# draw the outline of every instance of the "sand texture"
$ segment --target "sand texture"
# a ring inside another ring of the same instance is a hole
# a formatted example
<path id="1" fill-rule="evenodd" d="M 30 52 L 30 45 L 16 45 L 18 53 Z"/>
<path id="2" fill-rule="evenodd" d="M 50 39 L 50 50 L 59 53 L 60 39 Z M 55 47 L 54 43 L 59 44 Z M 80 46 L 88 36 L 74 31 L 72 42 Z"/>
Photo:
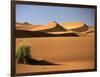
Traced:
<path id="1" fill-rule="evenodd" d="M 22 64 L 16 63 L 16 72 L 17 74 L 28 73 L 44 72 L 59 71 L 77 70 L 82 69 L 94 69 L 95 61 L 95 37 L 95 31 L 94 27 L 88 26 L 85 24 L 81 22 L 66 22 L 59 24 L 58 23 L 53 21 L 43 26 L 42 25 L 36 26 L 32 26 L 32 24 L 23 24 L 17 23 L 16 26 L 16 31 L 19 32 L 16 36 L 20 36 L 21 37 L 16 37 L 16 51 L 21 45 L 25 45 L 30 46 L 31 54 L 32 58 L 35 59 L 39 60 L 43 60 L 57 64 L 59 65 L 34 65 Z M 34 35 L 36 32 L 38 36 L 34 36 Z M 72 34 L 76 34 L 74 36 L 74 38 Z M 31 35 L 28 36 L 29 32 Z M 42 34 L 45 36 L 40 36 Z M 26 35 L 26 36 L 23 35 L 27 34 Z M 52 36 L 54 37 L 49 37 Z M 20 29 L 20 33 L 19 31 Z M 60 34 L 60 38 L 59 36 Z"/>

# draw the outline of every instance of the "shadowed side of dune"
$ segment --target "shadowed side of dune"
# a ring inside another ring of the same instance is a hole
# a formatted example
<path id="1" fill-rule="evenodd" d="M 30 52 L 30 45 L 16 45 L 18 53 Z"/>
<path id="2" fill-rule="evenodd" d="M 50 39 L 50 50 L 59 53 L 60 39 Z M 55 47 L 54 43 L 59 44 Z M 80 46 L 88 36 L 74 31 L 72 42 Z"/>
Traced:
<path id="1" fill-rule="evenodd" d="M 83 26 L 79 28 L 71 29 L 74 31 L 79 32 L 83 32 L 88 30 L 88 27 L 85 23 L 84 26 Z"/>
<path id="2" fill-rule="evenodd" d="M 68 36 L 73 37 L 77 37 L 79 36 L 75 33 L 70 33 L 56 34 L 50 34 L 45 32 L 35 31 L 28 31 L 16 30 L 16 38 L 24 38 L 37 37 L 57 37 L 55 36 L 63 37 L 61 36 L 66 37 Z"/>

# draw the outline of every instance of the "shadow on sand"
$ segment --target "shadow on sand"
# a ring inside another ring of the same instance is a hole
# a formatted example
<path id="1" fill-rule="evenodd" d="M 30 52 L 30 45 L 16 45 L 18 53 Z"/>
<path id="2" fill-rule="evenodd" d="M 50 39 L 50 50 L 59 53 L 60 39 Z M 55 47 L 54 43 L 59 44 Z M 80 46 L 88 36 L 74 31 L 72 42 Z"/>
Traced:
<path id="1" fill-rule="evenodd" d="M 18 63 L 23 64 L 36 65 L 58 65 L 60 64 L 56 64 L 48 61 L 43 60 L 39 60 L 28 58 L 27 59 L 19 61 Z"/>
<path id="2" fill-rule="evenodd" d="M 63 37 L 61 36 L 66 37 L 70 37 L 68 36 L 73 37 L 78 37 L 80 36 L 75 33 L 70 33 L 56 34 L 50 34 L 45 32 L 37 31 L 28 31 L 16 30 L 16 38 L 24 38 L 37 37 Z"/>

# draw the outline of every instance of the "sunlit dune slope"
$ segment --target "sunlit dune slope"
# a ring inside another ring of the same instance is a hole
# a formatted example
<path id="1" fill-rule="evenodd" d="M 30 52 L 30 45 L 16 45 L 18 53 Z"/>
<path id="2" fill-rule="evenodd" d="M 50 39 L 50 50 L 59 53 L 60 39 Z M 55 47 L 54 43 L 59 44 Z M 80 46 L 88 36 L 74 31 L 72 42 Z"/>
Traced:
<path id="1" fill-rule="evenodd" d="M 61 25 L 62 26 L 67 29 L 74 29 L 79 28 L 84 26 L 84 23 L 80 22 L 65 22 L 61 23 Z"/>
<path id="2" fill-rule="evenodd" d="M 29 30 L 31 31 L 40 31 L 51 32 L 64 31 L 68 31 L 60 25 L 54 21 L 53 22 L 49 22 L 48 24 L 38 27 L 34 29 Z"/>
<path id="3" fill-rule="evenodd" d="M 41 31 L 43 33 L 44 32 L 51 35 L 51 34 L 54 35 L 55 34 L 56 35 L 68 33 L 66 34 L 71 33 L 78 35 L 82 36 L 80 35 L 84 36 L 85 34 L 89 34 L 90 36 L 91 31 L 93 33 L 94 32 L 94 28 L 90 26 L 88 26 L 84 23 L 80 22 L 64 22 L 60 24 L 56 23 L 58 22 L 53 21 L 51 22 L 47 23 L 49 24 L 43 25 L 34 25 L 27 23 L 16 23 L 16 30 L 26 31 L 35 32 L 36 31 L 40 33 Z"/>
<path id="4" fill-rule="evenodd" d="M 88 28 L 88 27 L 85 23 L 81 22 L 65 22 L 61 23 L 61 25 L 62 26 L 67 29 L 70 30 L 72 30 L 78 32 L 83 32 L 89 29 Z"/>
<path id="5" fill-rule="evenodd" d="M 16 30 L 23 30 L 30 31 L 30 29 L 32 29 L 36 28 L 40 26 L 43 26 L 41 25 L 36 25 L 28 24 L 20 23 L 16 23 Z"/>

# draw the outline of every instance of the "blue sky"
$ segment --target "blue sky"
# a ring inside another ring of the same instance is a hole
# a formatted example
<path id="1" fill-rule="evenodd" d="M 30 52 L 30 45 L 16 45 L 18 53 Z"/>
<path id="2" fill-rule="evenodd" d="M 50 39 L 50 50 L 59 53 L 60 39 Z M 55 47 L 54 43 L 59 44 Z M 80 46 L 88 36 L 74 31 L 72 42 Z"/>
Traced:
<path id="1" fill-rule="evenodd" d="M 61 7 L 55 6 L 57 7 L 50 6 L 34 5 L 33 5 L 17 4 L 16 7 L 16 22 L 28 22 L 34 24 L 47 24 L 48 22 L 55 21 L 59 23 L 66 22 L 74 22 L 78 21 L 79 22 L 83 22 L 87 24 L 88 25 L 94 25 L 95 22 L 94 21 L 95 17 L 94 16 L 95 10 L 91 8 L 81 8 L 65 7 Z"/>

